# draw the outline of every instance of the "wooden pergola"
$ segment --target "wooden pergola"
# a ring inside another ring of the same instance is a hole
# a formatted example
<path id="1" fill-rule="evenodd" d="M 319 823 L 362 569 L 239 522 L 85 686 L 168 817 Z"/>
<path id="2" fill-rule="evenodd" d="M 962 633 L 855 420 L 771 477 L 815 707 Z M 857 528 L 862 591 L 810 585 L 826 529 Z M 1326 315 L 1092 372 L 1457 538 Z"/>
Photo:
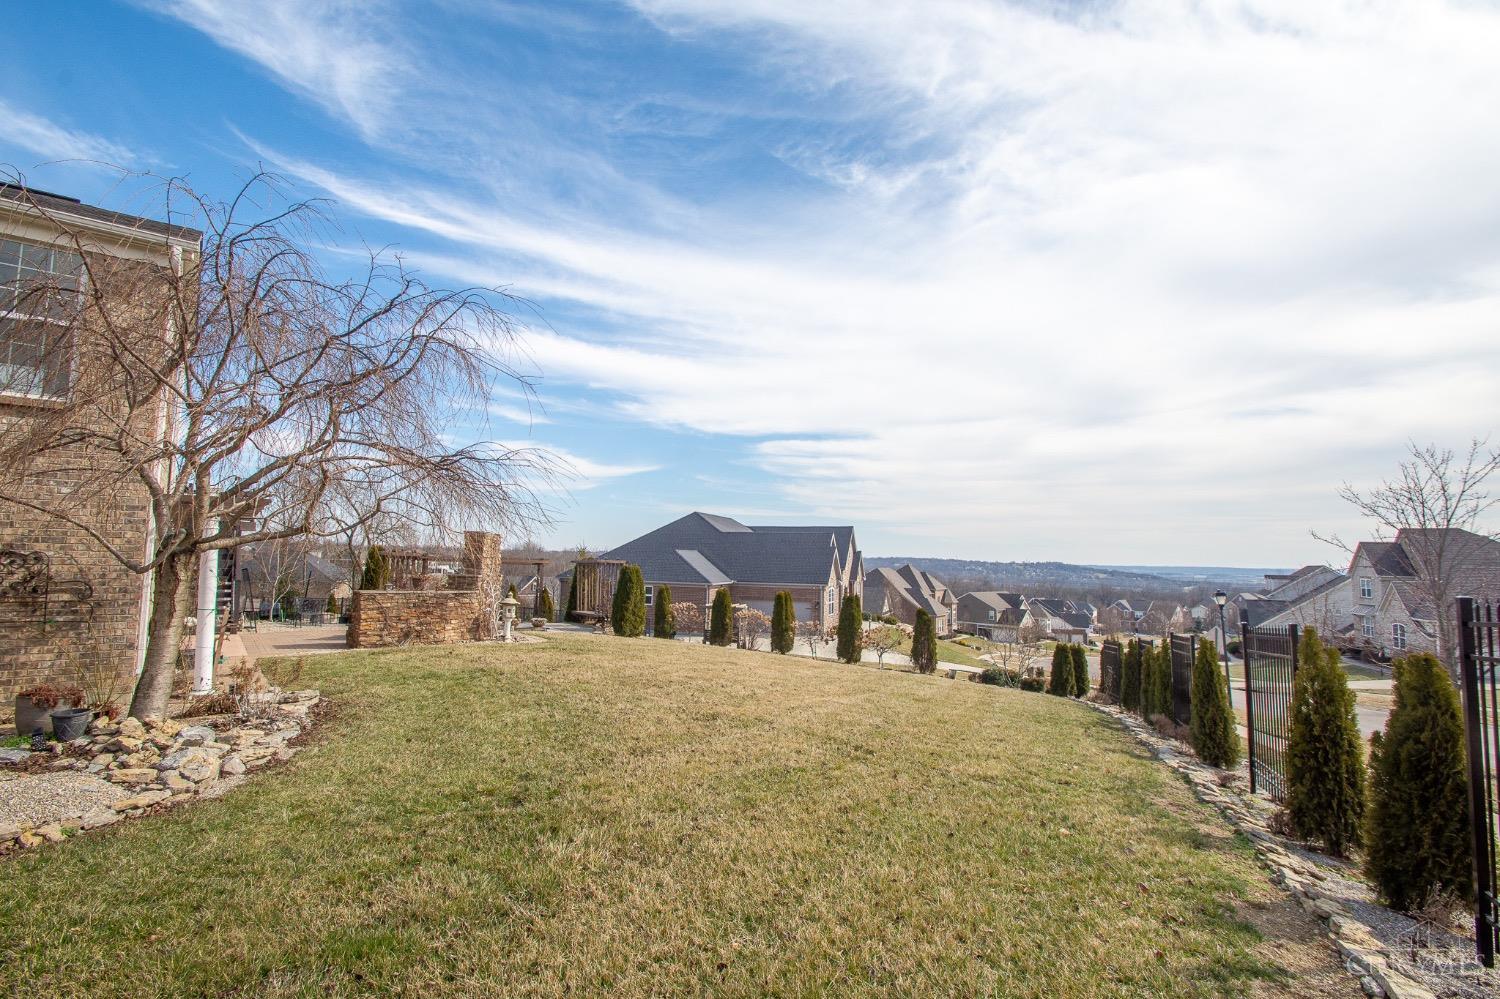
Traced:
<path id="1" fill-rule="evenodd" d="M 574 608 L 574 616 L 589 623 L 610 618 L 615 589 L 625 561 L 590 558 L 581 559 L 574 563 L 574 578 L 577 588 L 577 596 Z"/>

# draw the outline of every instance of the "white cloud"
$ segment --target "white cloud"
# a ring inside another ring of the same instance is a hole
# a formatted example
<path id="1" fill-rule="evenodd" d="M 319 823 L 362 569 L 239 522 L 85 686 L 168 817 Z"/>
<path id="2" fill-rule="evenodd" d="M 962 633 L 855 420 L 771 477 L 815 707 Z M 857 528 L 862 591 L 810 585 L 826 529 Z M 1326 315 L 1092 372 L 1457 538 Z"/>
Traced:
<path id="1" fill-rule="evenodd" d="M 385 24 L 385 3 L 370 0 L 136 0 L 146 6 L 180 20 L 209 36 L 217 43 L 262 65 L 290 88 L 309 97 L 333 113 L 346 118 L 366 137 L 377 136 L 406 77 L 406 62 Z"/>
<path id="2" fill-rule="evenodd" d="M 501 443 L 504 448 L 519 451 L 538 450 L 554 461 L 552 465 L 569 490 L 589 489 L 607 480 L 647 473 L 658 470 L 659 466 L 654 464 L 619 464 L 596 460 L 554 445 L 535 442 L 512 441 Z"/>
<path id="3" fill-rule="evenodd" d="M 751 455 L 797 505 L 894 535 L 932 537 L 934 551 L 1103 561 L 1303 560 L 1307 526 L 1342 526 L 1334 486 L 1384 474 L 1406 438 L 1455 442 L 1499 426 L 1500 226 L 1500 77 L 1500 11 L 1419 0 L 1373 3 L 1136 1 L 1058 9 L 972 0 L 639 0 L 636 6 L 684 42 L 742 54 L 789 91 L 838 106 L 820 141 L 768 139 L 765 150 L 826 185 L 821 192 L 739 198 L 729 178 L 709 219 L 666 212 L 650 231 L 538 197 L 485 200 L 465 176 L 452 186 L 391 185 L 272 155 L 355 210 L 436 236 L 452 248 L 420 258 L 429 269 L 595 310 L 601 327 L 536 331 L 528 346 L 548 378 L 611 391 L 629 417 L 676 427 L 768 438 Z"/>
<path id="4" fill-rule="evenodd" d="M 0 98 L 0 132 L 6 141 L 50 160 L 88 160 L 117 166 L 134 164 L 138 159 L 137 155 L 123 146 L 109 140 L 57 124 L 43 117 L 19 108 Z"/>

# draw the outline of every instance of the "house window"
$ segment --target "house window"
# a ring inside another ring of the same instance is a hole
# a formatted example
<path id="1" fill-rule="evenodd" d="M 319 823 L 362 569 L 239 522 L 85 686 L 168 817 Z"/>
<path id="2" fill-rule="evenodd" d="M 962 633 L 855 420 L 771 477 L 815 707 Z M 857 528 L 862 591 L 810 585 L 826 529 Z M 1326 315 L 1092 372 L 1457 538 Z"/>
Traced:
<path id="1" fill-rule="evenodd" d="M 831 618 L 838 613 L 838 597 L 836 588 L 828 588 L 826 592 L 825 610 L 827 616 Z"/>
<path id="2" fill-rule="evenodd" d="M 646 584 L 644 590 L 644 600 L 645 606 L 649 607 L 652 606 L 654 593 L 654 584 Z"/>
<path id="3" fill-rule="evenodd" d="M 83 272 L 82 257 L 71 251 L 0 238 L 0 393 L 41 398 L 61 398 L 67 391 L 70 373 L 69 312 L 77 307 Z"/>
<path id="4" fill-rule="evenodd" d="M 991 609 L 987 611 L 988 615 L 988 620 L 993 623 L 996 619 L 996 614 L 995 610 Z"/>
<path id="5" fill-rule="evenodd" d="M 1360 592 L 1361 598 L 1368 600 L 1373 598 L 1373 588 L 1372 579 L 1363 576 L 1360 580 Z"/>
<path id="6" fill-rule="evenodd" d="M 1363 620 L 1362 629 L 1362 633 L 1365 638 L 1373 638 L 1375 634 L 1375 629 L 1373 619 L 1367 617 Z"/>
<path id="7" fill-rule="evenodd" d="M 1394 649 L 1399 650 L 1405 650 L 1407 647 L 1407 636 L 1406 625 L 1399 623 L 1392 623 L 1392 644 Z"/>

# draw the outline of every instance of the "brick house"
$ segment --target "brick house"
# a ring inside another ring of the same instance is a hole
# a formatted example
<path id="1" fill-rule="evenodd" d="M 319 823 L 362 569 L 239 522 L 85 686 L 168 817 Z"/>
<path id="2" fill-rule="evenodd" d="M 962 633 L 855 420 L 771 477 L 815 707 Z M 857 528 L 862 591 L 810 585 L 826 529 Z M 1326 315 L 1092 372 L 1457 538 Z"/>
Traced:
<path id="1" fill-rule="evenodd" d="M 957 600 L 948 587 L 929 574 L 910 564 L 894 568 L 875 568 L 864 577 L 865 612 L 878 616 L 891 616 L 908 625 L 914 625 L 917 612 L 925 609 L 933 618 L 938 637 L 949 637 L 956 631 L 958 619 Z"/>
<path id="2" fill-rule="evenodd" d="M 1027 606 L 1027 599 L 1020 593 L 994 591 L 973 591 L 959 596 L 957 603 L 957 630 L 993 641 L 1012 643 L 1018 642 L 1021 630 L 1033 621 Z"/>
<path id="3" fill-rule="evenodd" d="M 1390 541 L 1362 542 L 1355 549 L 1347 575 L 1351 619 L 1340 644 L 1384 657 L 1398 657 L 1412 651 L 1438 652 L 1441 614 L 1451 623 L 1456 617 L 1455 606 L 1434 607 L 1422 583 L 1426 573 L 1441 572 L 1452 581 L 1449 588 L 1451 598 L 1464 595 L 1493 600 L 1500 598 L 1500 544 L 1484 536 L 1457 529 L 1439 530 L 1403 529 Z"/>
<path id="4" fill-rule="evenodd" d="M 836 622 L 842 600 L 848 594 L 862 595 L 863 561 L 852 526 L 747 526 L 729 517 L 694 512 L 603 554 L 600 559 L 639 564 L 645 584 L 649 625 L 656 595 L 662 585 L 670 586 L 673 600 L 710 604 L 720 588 L 729 590 L 733 602 L 770 614 L 777 591 L 791 592 L 798 620 L 820 620 L 830 627 Z"/>
<path id="5" fill-rule="evenodd" d="M 0 500 L 0 719 L 12 716 L 14 692 L 44 681 L 78 683 L 91 698 L 127 701 L 144 651 L 149 578 L 126 571 L 89 534 L 61 520 Z M 194 230 L 105 210 L 66 197 L 0 184 L 0 434 L 17 434 L 70 395 L 77 353 L 57 315 L 26 290 L 45 286 L 78 299 L 54 303 L 54 308 L 81 309 L 87 300 L 85 254 L 96 274 L 113 266 L 190 267 L 198 254 L 202 234 Z M 115 548 L 135 554 L 147 553 L 151 540 L 145 488 L 126 479 L 88 519 Z M 53 453 L 20 471 L 5 473 L 24 485 L 15 493 L 54 502 L 69 496 L 101 459 L 97 455 Z M 107 413 L 110 399 L 95 403 Z"/>

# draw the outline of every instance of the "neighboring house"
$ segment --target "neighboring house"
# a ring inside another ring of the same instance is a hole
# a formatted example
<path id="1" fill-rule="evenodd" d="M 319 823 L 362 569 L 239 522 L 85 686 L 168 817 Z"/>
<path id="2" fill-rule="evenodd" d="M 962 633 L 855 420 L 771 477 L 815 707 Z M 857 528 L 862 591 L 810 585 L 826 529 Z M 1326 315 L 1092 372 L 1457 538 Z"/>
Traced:
<path id="1" fill-rule="evenodd" d="M 975 591 L 959 596 L 957 603 L 957 630 L 993 641 L 1008 643 L 1018 642 L 1023 628 L 1032 621 L 1024 596 L 1018 593 L 994 591 Z"/>
<path id="2" fill-rule="evenodd" d="M 1451 601 L 1462 595 L 1492 600 L 1500 596 L 1500 544 L 1480 534 L 1454 529 L 1444 532 L 1429 530 L 1401 530 L 1392 541 L 1360 542 L 1352 556 L 1347 581 L 1352 620 L 1345 645 L 1383 658 L 1400 656 L 1412 651 L 1439 652 L 1440 615 L 1452 620 L 1457 613 Z M 1428 574 L 1440 571 L 1450 578 L 1448 607 L 1435 607 L 1422 581 Z"/>
<path id="3" fill-rule="evenodd" d="M 331 595 L 341 608 L 353 596 L 349 570 L 316 553 L 310 552 L 275 553 L 269 545 L 253 545 L 249 553 L 238 559 L 235 599 L 237 613 L 270 618 L 278 605 L 284 610 L 288 598 L 301 614 L 325 612 Z"/>
<path id="4" fill-rule="evenodd" d="M 10 716 L 15 691 L 43 681 L 82 683 L 89 695 L 127 700 L 145 650 L 146 619 L 150 597 L 149 577 L 124 570 L 88 533 L 61 521 L 0 500 L 0 717 Z M 75 238 L 96 275 L 116 266 L 190 267 L 199 253 L 201 234 L 194 230 L 104 210 L 66 197 L 0 184 L 0 433 L 22 431 L 43 412 L 71 394 L 79 344 L 56 340 L 57 323 L 49 309 L 34 309 L 27 286 L 64 287 L 78 298 L 58 304 L 62 308 L 87 308 L 88 278 Z M 103 533 L 110 544 L 135 557 L 145 555 L 152 537 L 145 489 L 126 478 L 109 497 L 116 517 Z M 68 459 L 56 454 L 28 469 L 23 487 L 33 499 L 61 506 L 78 479 L 75 472 L 58 470 Z M 81 451 L 73 460 L 90 469 L 103 458 Z M 108 413 L 112 399 L 86 400 Z"/>
<path id="5" fill-rule="evenodd" d="M 1057 641 L 1087 644 L 1095 622 L 1092 614 L 1080 609 L 1077 603 L 1071 600 L 1052 598 L 1032 598 L 1027 603 L 1027 609 L 1033 619 Z"/>
<path id="6" fill-rule="evenodd" d="M 1312 570 L 1269 591 L 1263 600 L 1247 605 L 1251 612 L 1247 620 L 1252 626 L 1280 627 L 1295 624 L 1302 628 L 1314 627 L 1325 640 L 1343 645 L 1352 631 L 1352 593 L 1347 575 L 1325 566 L 1303 568 Z"/>
<path id="7" fill-rule="evenodd" d="M 777 591 L 791 592 L 798 620 L 819 620 L 831 627 L 837 620 L 842 599 L 849 594 L 862 596 L 862 559 L 852 526 L 747 526 L 729 517 L 694 512 L 599 556 L 600 560 L 633 563 L 641 567 L 648 608 L 653 606 L 657 590 L 663 585 L 671 586 L 673 600 L 711 604 L 718 590 L 727 588 L 734 602 L 770 614 Z"/>
<path id="8" fill-rule="evenodd" d="M 958 617 L 957 600 L 948 587 L 924 571 L 910 564 L 894 568 L 876 568 L 864 576 L 865 611 L 875 616 L 888 615 L 913 626 L 918 610 L 925 610 L 933 617 L 937 636 L 944 637 L 952 635 L 957 629 Z"/>

